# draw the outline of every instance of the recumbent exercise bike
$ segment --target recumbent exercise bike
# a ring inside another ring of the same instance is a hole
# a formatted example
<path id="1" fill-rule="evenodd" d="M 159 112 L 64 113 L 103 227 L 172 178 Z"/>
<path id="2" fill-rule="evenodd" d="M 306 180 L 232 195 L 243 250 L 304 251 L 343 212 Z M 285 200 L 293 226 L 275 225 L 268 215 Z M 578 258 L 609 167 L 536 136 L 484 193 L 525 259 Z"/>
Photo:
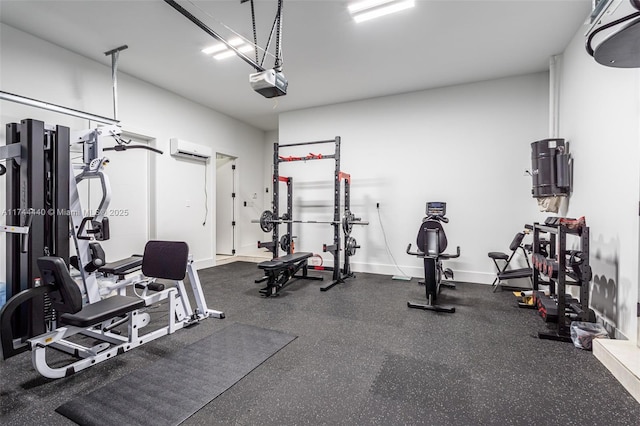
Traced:
<path id="1" fill-rule="evenodd" d="M 442 260 L 460 257 L 460 249 L 459 245 L 455 254 L 445 254 L 448 242 L 442 223 L 450 222 L 446 216 L 446 202 L 428 202 L 426 208 L 426 216 L 420 225 L 417 237 L 417 252 L 411 252 L 411 244 L 408 245 L 406 252 L 411 255 L 423 258 L 424 264 L 425 286 L 427 303 L 408 302 L 407 307 L 449 313 L 455 312 L 455 307 L 442 306 L 436 303 L 441 286 L 455 288 L 455 283 L 443 281 L 443 277 L 447 279 L 453 279 L 453 271 L 449 268 L 443 269 Z"/>

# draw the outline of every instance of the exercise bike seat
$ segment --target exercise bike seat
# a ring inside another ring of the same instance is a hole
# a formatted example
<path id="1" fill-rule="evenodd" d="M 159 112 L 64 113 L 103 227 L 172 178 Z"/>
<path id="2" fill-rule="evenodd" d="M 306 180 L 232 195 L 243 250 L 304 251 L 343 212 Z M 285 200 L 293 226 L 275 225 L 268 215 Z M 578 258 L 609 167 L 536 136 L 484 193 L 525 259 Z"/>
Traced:
<path id="1" fill-rule="evenodd" d="M 419 251 L 431 256 L 435 255 L 438 256 L 442 254 L 447 248 L 448 242 L 444 229 L 439 221 L 432 220 L 427 220 L 420 224 L 416 242 Z M 430 239 L 433 234 L 437 235 L 437 241 L 431 241 Z M 431 232 L 428 230 L 436 230 L 438 233 Z"/>

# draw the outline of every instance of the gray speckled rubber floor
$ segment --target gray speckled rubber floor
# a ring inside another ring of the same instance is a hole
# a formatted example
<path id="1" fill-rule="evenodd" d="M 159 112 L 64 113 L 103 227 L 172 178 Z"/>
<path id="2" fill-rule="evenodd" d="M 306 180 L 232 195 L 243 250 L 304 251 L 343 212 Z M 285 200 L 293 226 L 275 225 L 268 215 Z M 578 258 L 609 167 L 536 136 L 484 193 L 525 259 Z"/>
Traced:
<path id="1" fill-rule="evenodd" d="M 2 383 L 0 424 L 7 425 L 41 424 L 68 425 L 70 421 L 54 411 L 58 406 L 147 366 L 226 326 L 228 320 L 284 332 L 299 337 L 186 420 L 182 425 L 582 425 L 638 425 L 640 406 L 591 353 L 575 348 L 572 344 L 537 339 L 537 333 L 547 328 L 535 311 L 519 309 L 511 292 L 492 292 L 488 285 L 459 283 L 456 290 L 443 289 L 442 303 L 457 307 L 454 315 L 409 309 L 405 302 L 424 300 L 424 288 L 414 281 L 393 281 L 391 277 L 364 273 L 323 293 L 319 290 L 322 282 L 299 280 L 286 287 L 279 297 L 264 299 L 258 292 L 261 285 L 253 282 L 262 274 L 255 264 L 238 262 L 200 271 L 200 277 L 210 308 L 226 311 L 227 319 L 205 321 L 198 326 L 155 341 L 68 378 L 52 381 L 40 378 L 31 368 L 28 353 L 0 363 Z"/>
<path id="2" fill-rule="evenodd" d="M 209 402 L 229 388 L 296 337 L 285 333 L 237 323 L 232 323 L 227 327 L 155 362 L 148 367 L 136 371 L 94 391 L 61 405 L 56 411 L 79 424 L 101 426 L 178 425 Z"/>

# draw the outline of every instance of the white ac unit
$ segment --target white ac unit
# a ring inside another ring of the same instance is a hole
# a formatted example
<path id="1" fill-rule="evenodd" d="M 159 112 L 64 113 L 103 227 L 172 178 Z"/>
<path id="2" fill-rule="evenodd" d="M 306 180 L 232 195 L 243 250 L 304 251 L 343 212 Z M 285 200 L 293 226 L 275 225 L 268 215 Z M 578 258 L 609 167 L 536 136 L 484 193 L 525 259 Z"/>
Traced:
<path id="1" fill-rule="evenodd" d="M 170 138 L 170 154 L 173 156 L 187 158 L 200 161 L 207 161 L 212 155 L 212 149 L 208 147 L 183 140 L 175 138 Z"/>

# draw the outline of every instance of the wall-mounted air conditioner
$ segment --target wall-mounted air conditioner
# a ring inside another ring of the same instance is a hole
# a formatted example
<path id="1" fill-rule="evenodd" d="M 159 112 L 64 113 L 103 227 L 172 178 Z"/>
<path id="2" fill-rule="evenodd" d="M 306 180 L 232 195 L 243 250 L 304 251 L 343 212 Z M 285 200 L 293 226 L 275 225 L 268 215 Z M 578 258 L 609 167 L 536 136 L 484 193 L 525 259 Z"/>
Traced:
<path id="1" fill-rule="evenodd" d="M 170 155 L 178 157 L 187 158 L 200 161 L 207 161 L 212 155 L 212 149 L 208 147 L 183 140 L 175 138 L 170 138 Z"/>

